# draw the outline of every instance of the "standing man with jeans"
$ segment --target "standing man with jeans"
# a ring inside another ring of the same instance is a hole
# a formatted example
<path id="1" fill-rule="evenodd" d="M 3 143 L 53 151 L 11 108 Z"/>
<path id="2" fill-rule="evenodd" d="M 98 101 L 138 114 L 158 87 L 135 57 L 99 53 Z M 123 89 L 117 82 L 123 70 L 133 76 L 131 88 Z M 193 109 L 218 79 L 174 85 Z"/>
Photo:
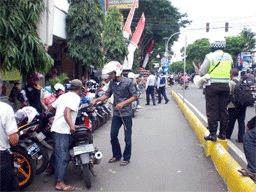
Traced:
<path id="1" fill-rule="evenodd" d="M 232 58 L 230 54 L 224 52 L 223 50 L 226 46 L 226 41 L 216 41 L 211 43 L 212 52 L 206 55 L 203 63 L 199 71 L 199 75 L 202 76 L 209 74 L 211 78 L 210 79 L 205 86 L 206 111 L 208 123 L 208 126 L 210 134 L 204 137 L 205 140 L 216 141 L 217 137 L 218 124 L 220 121 L 220 129 L 219 133 L 218 138 L 224 140 L 226 139 L 226 130 L 228 123 L 229 117 L 227 107 L 229 101 L 230 93 L 229 83 L 230 73 L 231 67 L 233 62 Z"/>
<path id="2" fill-rule="evenodd" d="M 55 188 L 57 190 L 70 191 L 75 190 L 75 188 L 65 184 L 64 179 L 65 174 L 70 158 L 69 152 L 70 136 L 71 133 L 75 132 L 75 122 L 80 102 L 80 96 L 82 93 L 82 87 L 83 87 L 82 83 L 79 79 L 75 79 L 71 81 L 70 92 L 61 95 L 51 106 L 57 110 L 55 116 L 54 121 L 51 128 L 51 132 L 53 132 L 54 144 L 55 142 L 54 157 L 55 164 L 54 166 L 56 183 Z"/>
<path id="3" fill-rule="evenodd" d="M 113 163 L 120 160 L 123 156 L 123 161 L 121 161 L 120 166 L 125 166 L 130 163 L 132 144 L 132 108 L 131 103 L 137 99 L 135 88 L 132 82 L 129 78 L 122 76 L 122 71 L 123 69 L 121 65 L 118 61 L 111 61 L 105 65 L 102 71 L 102 74 L 109 74 L 111 80 L 108 89 L 103 96 L 92 101 L 91 104 L 93 105 L 99 102 L 104 101 L 114 95 L 114 99 L 113 106 L 114 108 L 110 134 L 111 138 L 112 152 L 112 158 L 110 158 L 109 163 Z M 119 129 L 124 124 L 125 142 L 125 148 L 122 155 L 121 148 L 118 138 Z"/>
<path id="4" fill-rule="evenodd" d="M 19 191 L 18 181 L 14 168 L 14 164 L 9 150 L 10 148 L 10 144 L 14 146 L 18 144 L 19 138 L 18 134 L 17 133 L 18 131 L 16 121 L 14 116 L 14 112 L 11 106 L 7 104 L 0 101 L 0 191 Z M 2 92 L 2 90 L 3 82 L 0 76 L 0 96 Z"/>

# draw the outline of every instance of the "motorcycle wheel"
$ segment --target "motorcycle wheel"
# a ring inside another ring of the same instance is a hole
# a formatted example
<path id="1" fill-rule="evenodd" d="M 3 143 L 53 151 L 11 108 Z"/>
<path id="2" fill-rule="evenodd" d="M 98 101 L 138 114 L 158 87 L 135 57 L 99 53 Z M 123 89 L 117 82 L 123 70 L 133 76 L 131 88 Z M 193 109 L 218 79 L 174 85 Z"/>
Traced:
<path id="1" fill-rule="evenodd" d="M 40 144 L 37 143 L 37 144 L 40 149 L 40 151 L 38 153 L 39 157 L 40 155 L 43 156 L 39 159 L 36 159 L 35 157 L 34 161 L 36 162 L 36 175 L 38 175 L 44 172 L 48 165 L 49 161 L 49 156 L 46 149 Z"/>
<path id="2" fill-rule="evenodd" d="M 83 164 L 83 177 L 85 181 L 86 188 L 89 189 L 91 188 L 90 171 L 89 168 L 89 164 Z"/>
<path id="3" fill-rule="evenodd" d="M 35 162 L 31 157 L 31 156 L 27 154 L 27 151 L 18 147 L 12 147 L 11 150 L 13 154 L 14 158 L 14 162 L 20 167 L 14 169 L 16 169 L 16 176 L 17 174 L 20 189 L 23 189 L 30 185 L 34 180 L 36 173 L 36 166 Z"/>

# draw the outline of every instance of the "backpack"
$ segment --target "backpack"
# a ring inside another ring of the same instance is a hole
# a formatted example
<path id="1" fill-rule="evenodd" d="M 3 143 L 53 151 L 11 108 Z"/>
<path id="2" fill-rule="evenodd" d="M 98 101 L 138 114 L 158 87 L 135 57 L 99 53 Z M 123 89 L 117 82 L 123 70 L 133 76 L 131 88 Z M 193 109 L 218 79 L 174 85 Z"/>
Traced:
<path id="1" fill-rule="evenodd" d="M 160 76 L 160 84 L 165 84 L 166 82 L 166 80 L 165 76 Z"/>
<path id="2" fill-rule="evenodd" d="M 236 84 L 235 86 L 234 93 L 231 97 L 231 102 L 234 104 L 239 107 L 252 106 L 254 103 L 254 99 L 251 90 L 250 85 L 247 83 L 246 83 L 236 80 L 233 79 L 233 80 Z"/>

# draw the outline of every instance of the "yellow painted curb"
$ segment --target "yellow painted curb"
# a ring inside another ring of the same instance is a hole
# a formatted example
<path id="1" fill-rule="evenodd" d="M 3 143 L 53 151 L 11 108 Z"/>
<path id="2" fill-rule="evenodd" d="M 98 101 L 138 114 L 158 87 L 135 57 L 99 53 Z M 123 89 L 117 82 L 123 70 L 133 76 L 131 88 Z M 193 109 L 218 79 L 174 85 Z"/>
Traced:
<path id="1" fill-rule="evenodd" d="M 189 123 L 191 127 L 197 136 L 201 144 L 203 145 L 206 156 L 210 156 L 213 162 L 215 167 L 222 178 L 231 192 L 256 192 L 256 184 L 248 177 L 243 177 L 237 170 L 242 168 L 233 158 L 228 152 L 228 148 L 227 141 L 219 140 L 218 138 L 217 142 L 205 141 L 204 136 L 208 135 L 209 131 L 206 128 L 191 110 L 187 106 L 175 92 L 171 90 L 171 93 L 176 102 Z"/>

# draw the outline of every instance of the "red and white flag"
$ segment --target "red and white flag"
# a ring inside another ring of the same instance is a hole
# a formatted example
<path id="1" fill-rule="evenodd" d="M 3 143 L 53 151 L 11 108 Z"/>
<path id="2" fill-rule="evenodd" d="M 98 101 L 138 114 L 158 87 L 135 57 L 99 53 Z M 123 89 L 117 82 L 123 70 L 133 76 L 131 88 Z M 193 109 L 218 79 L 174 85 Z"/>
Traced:
<path id="1" fill-rule="evenodd" d="M 145 68 L 146 68 L 149 58 L 150 54 L 152 51 L 154 45 L 154 41 L 153 39 L 148 50 L 145 57 L 142 67 Z"/>
<path id="2" fill-rule="evenodd" d="M 129 40 L 129 36 L 132 35 L 131 27 L 131 23 L 133 19 L 134 14 L 136 6 L 136 5 L 138 2 L 138 0 L 134 0 L 128 16 L 123 29 L 123 37 L 127 39 L 128 40 Z"/>
<path id="3" fill-rule="evenodd" d="M 128 49 L 129 53 L 127 57 L 128 58 L 125 58 L 123 65 L 123 69 L 130 70 L 132 69 L 134 57 L 134 53 L 137 47 L 143 31 L 145 26 L 145 16 L 143 12 L 139 21 L 136 29 L 128 46 Z"/>

